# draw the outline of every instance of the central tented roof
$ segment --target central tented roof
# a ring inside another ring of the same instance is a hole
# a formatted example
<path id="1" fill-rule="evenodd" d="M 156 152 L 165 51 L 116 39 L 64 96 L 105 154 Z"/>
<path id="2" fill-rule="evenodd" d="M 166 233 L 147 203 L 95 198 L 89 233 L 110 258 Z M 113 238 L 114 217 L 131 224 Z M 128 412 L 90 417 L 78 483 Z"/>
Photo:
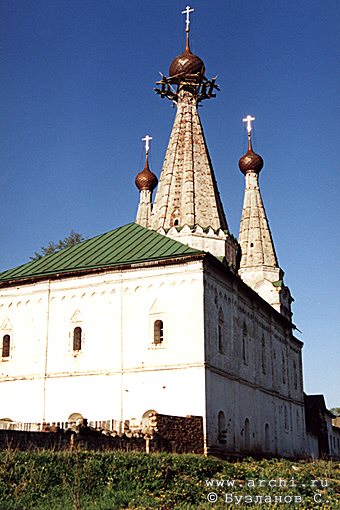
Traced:
<path id="1" fill-rule="evenodd" d="M 135 223 L 130 223 L 66 249 L 61 250 L 53 254 L 6 271 L 0 274 L 0 282 L 8 282 L 13 280 L 32 279 L 40 277 L 71 273 L 115 266 L 135 264 L 151 261 L 164 260 L 203 253 L 139 225 Z"/>

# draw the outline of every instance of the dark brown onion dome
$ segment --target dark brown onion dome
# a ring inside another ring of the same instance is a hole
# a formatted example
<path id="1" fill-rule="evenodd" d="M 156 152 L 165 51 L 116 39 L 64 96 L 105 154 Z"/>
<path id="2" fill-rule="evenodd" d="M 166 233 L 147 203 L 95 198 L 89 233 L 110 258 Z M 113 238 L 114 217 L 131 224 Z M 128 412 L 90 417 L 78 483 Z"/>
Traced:
<path id="1" fill-rule="evenodd" d="M 174 77 L 183 78 L 194 75 L 204 76 L 205 70 L 205 65 L 203 61 L 197 56 L 192 53 L 189 46 L 189 41 L 187 37 L 186 47 L 184 52 L 173 60 L 170 66 L 169 73 L 170 77 Z"/>
<path id="2" fill-rule="evenodd" d="M 248 141 L 248 149 L 246 153 L 240 158 L 239 163 L 239 167 L 242 173 L 245 174 L 249 172 L 254 172 L 259 174 L 262 168 L 263 168 L 264 162 L 261 156 L 257 154 L 253 151 L 251 141 L 249 136 Z"/>
<path id="3" fill-rule="evenodd" d="M 147 154 L 146 159 L 145 166 L 143 170 L 137 174 L 135 181 L 135 183 L 139 191 L 146 190 L 148 190 L 153 191 L 156 187 L 158 183 L 158 181 L 157 177 L 154 173 L 150 171 L 148 161 L 148 156 Z"/>

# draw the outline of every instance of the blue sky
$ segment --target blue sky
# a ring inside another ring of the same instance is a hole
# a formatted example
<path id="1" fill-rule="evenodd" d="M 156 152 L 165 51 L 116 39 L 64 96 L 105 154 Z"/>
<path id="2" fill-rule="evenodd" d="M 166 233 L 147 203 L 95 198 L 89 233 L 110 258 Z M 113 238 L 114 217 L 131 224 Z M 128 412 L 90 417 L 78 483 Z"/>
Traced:
<path id="1" fill-rule="evenodd" d="M 0 10 L 0 85 L 2 101 L 0 120 L 0 186 L 2 198 L 0 271 L 24 263 L 41 246 L 64 237 L 73 229 L 90 237 L 135 220 L 138 199 L 134 178 L 143 165 L 143 147 L 141 139 L 147 133 L 154 137 L 150 157 L 152 170 L 159 175 L 175 113 L 170 102 L 155 95 L 153 89 L 161 71 L 167 75 L 171 60 L 183 50 L 185 38 L 183 10 L 188 1 L 138 0 L 2 0 Z M 335 0 L 192 0 L 191 47 L 205 62 L 208 78 L 217 75 L 221 90 L 215 99 L 203 103 L 200 113 L 210 153 L 231 232 L 238 236 L 244 189 L 244 178 L 238 169 L 238 160 L 246 150 L 246 134 L 241 120 L 248 112 L 255 116 L 254 149 L 264 157 L 265 165 L 260 177 L 261 189 L 279 260 L 294 297 L 294 321 L 302 333 L 297 336 L 304 341 L 304 382 L 307 393 L 324 393 L 328 407 L 340 405 L 340 376 L 339 219 L 339 161 L 337 144 L 339 140 L 339 3 Z"/>

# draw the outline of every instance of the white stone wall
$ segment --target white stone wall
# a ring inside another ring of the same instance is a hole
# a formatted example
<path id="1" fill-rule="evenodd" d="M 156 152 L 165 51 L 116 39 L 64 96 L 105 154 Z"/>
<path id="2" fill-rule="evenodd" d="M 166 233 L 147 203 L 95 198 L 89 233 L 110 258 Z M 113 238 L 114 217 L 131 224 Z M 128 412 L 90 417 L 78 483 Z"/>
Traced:
<path id="1" fill-rule="evenodd" d="M 318 438 L 315 436 L 309 433 L 307 433 L 307 443 L 308 457 L 312 459 L 318 459 L 320 455 L 318 443 Z"/>
<path id="2" fill-rule="evenodd" d="M 292 337 L 287 323 L 231 273 L 219 272 L 209 264 L 204 272 L 202 260 L 189 263 L 105 273 L 100 275 L 58 280 L 2 289 L 0 293 L 0 318 L 1 334 L 11 333 L 11 355 L 9 359 L 0 358 L 0 385 L 1 417 L 23 422 L 65 422 L 72 413 L 79 413 L 91 421 L 140 419 L 145 411 L 153 409 L 162 414 L 203 416 L 206 429 L 208 451 L 278 454 L 288 456 L 301 455 L 305 447 L 305 431 L 302 392 L 301 344 Z M 153 330 L 156 319 L 164 322 L 164 341 L 159 345 L 153 344 Z M 75 327 L 82 327 L 82 347 L 80 352 L 73 352 L 73 331 Z M 225 421 L 225 434 L 220 442 L 217 416 L 222 410 Z M 246 327 L 246 339 L 242 338 Z"/>
<path id="3" fill-rule="evenodd" d="M 208 445 L 211 449 L 228 452 L 269 453 L 286 456 L 303 455 L 306 449 L 303 398 L 301 352 L 301 344 L 292 336 L 286 323 L 279 318 L 274 310 L 261 304 L 258 299 L 254 300 L 234 278 L 223 277 L 211 270 L 205 274 L 206 359 L 208 368 L 207 383 L 207 423 Z M 224 414 L 227 429 L 225 444 L 218 439 L 218 415 L 221 410 Z M 248 419 L 249 438 L 245 440 L 245 420 Z"/>
<path id="4" fill-rule="evenodd" d="M 154 409 L 161 413 L 175 415 L 205 415 L 204 384 L 203 287 L 201 261 L 188 264 L 141 269 L 59 280 L 9 288 L 0 290 L 0 326 L 11 329 L 11 355 L 9 359 L 0 358 L 0 385 L 1 417 L 26 422 L 67 421 L 69 415 L 76 412 L 91 420 L 140 418 L 147 409 Z M 160 318 L 164 324 L 164 342 L 158 346 L 153 345 L 153 322 Z M 82 327 L 82 348 L 80 352 L 73 352 L 73 328 Z"/>

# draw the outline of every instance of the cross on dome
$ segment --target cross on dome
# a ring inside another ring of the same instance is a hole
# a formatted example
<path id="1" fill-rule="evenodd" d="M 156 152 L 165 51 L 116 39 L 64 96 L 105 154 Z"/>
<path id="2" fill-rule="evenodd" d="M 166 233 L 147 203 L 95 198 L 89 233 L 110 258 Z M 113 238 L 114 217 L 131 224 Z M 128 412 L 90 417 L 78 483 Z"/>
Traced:
<path id="1" fill-rule="evenodd" d="M 252 130 L 252 124 L 251 124 L 255 119 L 255 117 L 253 117 L 250 115 L 247 116 L 247 117 L 243 119 L 243 122 L 247 123 L 246 128 L 248 132 L 248 134 L 250 134 Z"/>
<path id="2" fill-rule="evenodd" d="M 147 135 L 141 140 L 144 141 L 145 141 L 145 147 L 146 155 L 148 155 L 150 147 L 150 143 L 149 143 L 152 139 L 153 138 L 148 135 Z"/>
<path id="3" fill-rule="evenodd" d="M 184 11 L 182 11 L 182 14 L 186 14 L 186 32 L 189 32 L 190 30 L 190 13 L 195 11 L 193 10 L 195 9 L 191 9 L 188 5 Z"/>

